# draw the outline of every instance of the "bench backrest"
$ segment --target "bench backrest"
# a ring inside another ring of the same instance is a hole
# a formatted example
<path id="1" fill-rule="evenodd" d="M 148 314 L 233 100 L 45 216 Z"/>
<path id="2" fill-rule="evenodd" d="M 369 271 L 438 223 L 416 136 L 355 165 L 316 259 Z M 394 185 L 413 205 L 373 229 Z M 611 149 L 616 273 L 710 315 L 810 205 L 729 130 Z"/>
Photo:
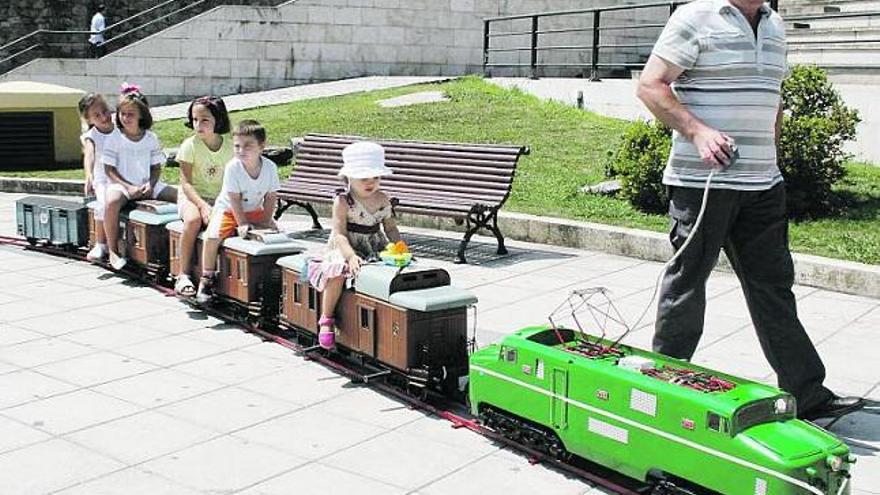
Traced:
<path id="1" fill-rule="evenodd" d="M 483 144 L 468 144 L 395 140 L 373 140 L 367 137 L 309 134 L 296 146 L 294 167 L 289 178 L 282 185 L 280 198 L 324 202 L 332 200 L 334 192 L 343 185 L 337 174 L 342 165 L 342 149 L 350 143 L 363 140 L 375 141 L 385 148 L 387 166 L 394 170 L 394 174 L 382 179 L 382 189 L 397 201 L 397 211 L 421 211 L 429 209 L 454 215 L 466 211 L 475 204 L 499 208 L 508 197 L 519 157 L 529 152 L 526 147 Z"/>

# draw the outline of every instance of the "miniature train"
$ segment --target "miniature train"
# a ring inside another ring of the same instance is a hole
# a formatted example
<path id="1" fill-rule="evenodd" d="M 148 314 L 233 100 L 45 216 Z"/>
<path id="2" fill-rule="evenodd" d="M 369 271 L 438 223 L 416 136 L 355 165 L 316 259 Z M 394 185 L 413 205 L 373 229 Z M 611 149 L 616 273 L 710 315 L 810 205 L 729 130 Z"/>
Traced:
<path id="1" fill-rule="evenodd" d="M 667 490 L 658 493 L 698 493 L 706 491 L 735 495 L 776 494 L 849 494 L 849 466 L 854 460 L 844 442 L 813 424 L 796 419 L 794 398 L 776 388 L 727 375 L 684 362 L 598 338 L 590 338 L 571 330 L 543 326 L 526 328 L 473 353 L 470 360 L 470 402 L 473 413 L 508 436 L 555 456 L 577 455 Z"/>
<path id="2" fill-rule="evenodd" d="M 403 268 L 369 264 L 364 266 L 353 290 L 345 290 L 337 308 L 339 354 L 358 360 L 392 383 L 424 394 L 434 392 L 455 400 L 468 400 L 472 412 L 488 427 L 521 444 L 561 460 L 576 455 L 648 484 L 654 495 L 712 493 L 754 495 L 787 494 L 841 495 L 850 493 L 850 466 L 853 461 L 846 444 L 814 424 L 796 419 L 794 399 L 777 389 L 557 326 L 528 327 L 506 337 L 500 342 L 473 352 L 467 331 L 468 311 L 476 302 L 474 295 L 453 286 L 446 270 L 413 265 Z M 315 343 L 321 307 L 320 296 L 303 274 L 308 261 L 301 243 L 284 235 L 270 240 L 231 238 L 224 241 L 219 257 L 219 302 L 248 322 L 279 332 L 292 332 L 307 343 Z M 178 246 L 182 225 L 167 203 L 143 202 L 121 216 L 123 250 L 142 274 L 164 282 L 181 270 Z M 90 215 L 83 204 L 30 196 L 17 202 L 18 232 L 33 244 L 44 242 L 65 250 L 85 247 Z M 196 253 L 191 270 L 197 274 L 201 264 Z"/>

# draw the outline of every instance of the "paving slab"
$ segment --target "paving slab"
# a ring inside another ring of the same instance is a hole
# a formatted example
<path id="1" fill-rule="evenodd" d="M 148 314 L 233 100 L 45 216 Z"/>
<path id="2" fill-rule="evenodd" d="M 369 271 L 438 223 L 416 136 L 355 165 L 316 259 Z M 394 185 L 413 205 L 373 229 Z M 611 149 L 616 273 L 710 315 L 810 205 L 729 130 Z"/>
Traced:
<path id="1" fill-rule="evenodd" d="M 207 442 L 200 443 L 181 451 L 167 455 L 143 464 L 139 466 L 149 473 L 158 475 L 204 493 L 234 493 L 294 469 L 306 463 L 306 459 L 230 436 L 223 436 Z"/>
<path id="2" fill-rule="evenodd" d="M 7 495 L 34 495 L 47 494 L 98 476 L 111 473 L 125 467 L 122 463 L 100 455 L 90 450 L 61 439 L 54 439 L 0 455 L 0 493 Z"/>
<path id="3" fill-rule="evenodd" d="M 186 495 L 199 495 L 203 492 L 190 489 L 154 474 L 135 468 L 128 468 L 76 485 L 58 492 L 57 495 L 152 495 L 163 494 Z"/>

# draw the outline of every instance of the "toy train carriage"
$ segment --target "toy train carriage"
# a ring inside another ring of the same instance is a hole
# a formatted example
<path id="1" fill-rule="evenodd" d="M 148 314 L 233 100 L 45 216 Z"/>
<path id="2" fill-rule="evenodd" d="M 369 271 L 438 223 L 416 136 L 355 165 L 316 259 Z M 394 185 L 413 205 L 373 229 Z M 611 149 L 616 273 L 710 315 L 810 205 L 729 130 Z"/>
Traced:
<path id="1" fill-rule="evenodd" d="M 232 237 L 225 240 L 222 245 L 218 257 L 219 266 L 215 286 L 215 292 L 218 297 L 232 303 L 245 310 L 249 318 L 255 322 L 265 322 L 277 320 L 282 289 L 281 268 L 276 264 L 280 258 L 302 252 L 305 248 L 300 244 L 281 232 L 258 239 L 245 239 L 238 237 Z"/>
<path id="2" fill-rule="evenodd" d="M 848 463 L 853 462 L 846 445 L 828 432 L 795 418 L 795 401 L 790 395 L 769 386 L 725 375 L 692 364 L 624 346 L 610 347 L 612 342 L 593 338 L 588 343 L 571 330 L 555 331 L 547 326 L 527 328 L 506 337 L 501 343 L 477 351 L 471 356 L 470 393 L 472 411 L 501 431 L 549 451 L 563 449 L 648 483 L 670 483 L 688 490 L 709 490 L 730 495 L 779 494 L 841 495 L 849 492 Z"/>
<path id="3" fill-rule="evenodd" d="M 181 239 L 184 229 L 184 222 L 179 220 L 167 224 L 166 229 L 168 232 L 169 266 L 169 273 L 172 278 L 176 278 L 181 272 Z M 204 232 L 200 232 L 196 240 L 192 253 L 190 266 L 187 271 L 196 281 L 202 272 L 202 265 L 201 261 L 202 253 L 202 243 L 204 236 Z"/>
<path id="4" fill-rule="evenodd" d="M 64 200 L 39 196 L 27 196 L 16 201 L 16 218 L 18 234 L 24 237 L 32 244 L 42 241 L 54 245 L 74 249 L 86 245 L 88 234 L 87 228 L 88 222 L 87 208 L 82 201 Z"/>
<path id="5" fill-rule="evenodd" d="M 337 307 L 337 344 L 343 347 L 404 373 L 411 385 L 449 391 L 459 386 L 459 378 L 467 379 L 467 309 L 478 301 L 471 293 L 451 286 L 449 274 L 445 270 L 411 265 L 403 269 L 379 264 L 364 265 L 356 280 L 356 290 L 344 290 Z M 278 263 L 282 268 L 282 294 L 281 323 L 316 335 L 321 311 L 321 296 L 302 275 L 308 259 L 306 255 L 281 258 Z"/>
<path id="6" fill-rule="evenodd" d="M 167 277 L 169 252 L 167 224 L 178 220 L 177 206 L 173 203 L 156 200 L 141 200 L 128 203 L 119 215 L 119 252 L 135 265 L 161 282 Z M 94 208 L 96 203 L 89 203 L 89 244 L 93 245 L 95 241 L 94 223 Z"/>

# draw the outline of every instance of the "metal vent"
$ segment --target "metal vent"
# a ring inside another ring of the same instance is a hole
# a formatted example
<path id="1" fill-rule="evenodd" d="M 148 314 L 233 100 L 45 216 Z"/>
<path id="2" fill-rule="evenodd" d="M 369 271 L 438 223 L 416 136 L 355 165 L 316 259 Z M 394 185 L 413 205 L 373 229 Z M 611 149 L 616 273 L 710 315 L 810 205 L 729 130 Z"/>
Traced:
<path id="1" fill-rule="evenodd" d="M 621 443 L 628 444 L 628 431 L 625 429 L 591 417 L 588 420 L 588 430 L 601 436 L 612 439 Z"/>
<path id="2" fill-rule="evenodd" d="M 638 411 L 651 416 L 656 416 L 657 398 L 655 395 L 635 389 L 631 389 L 631 394 L 630 405 L 631 409 Z"/>
<path id="3" fill-rule="evenodd" d="M 30 169 L 41 168 L 54 165 L 55 160 L 54 151 L 53 120 L 52 112 L 1 112 L 0 117 L 0 170 Z"/>

